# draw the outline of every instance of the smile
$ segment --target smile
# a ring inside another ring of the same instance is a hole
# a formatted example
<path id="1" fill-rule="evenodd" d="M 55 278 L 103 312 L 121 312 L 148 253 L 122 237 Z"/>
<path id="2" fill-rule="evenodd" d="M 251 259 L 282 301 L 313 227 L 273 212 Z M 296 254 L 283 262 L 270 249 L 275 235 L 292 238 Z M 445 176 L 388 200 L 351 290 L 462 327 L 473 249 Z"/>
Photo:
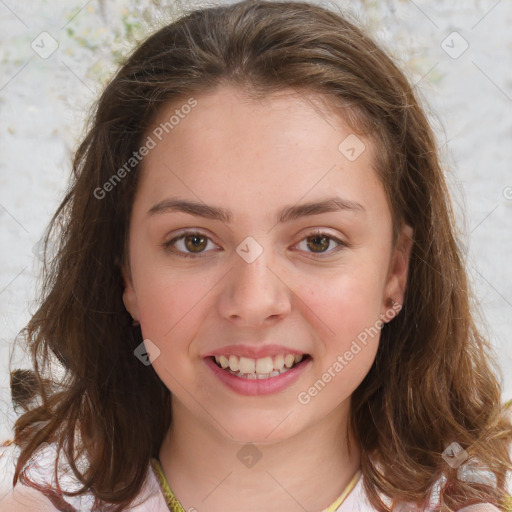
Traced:
<path id="1" fill-rule="evenodd" d="M 203 359 L 216 377 L 229 388 L 239 394 L 253 396 L 274 394 L 284 390 L 293 384 L 310 366 L 313 358 L 308 354 L 291 354 L 280 354 L 258 358 L 252 358 L 230 354 L 210 356 Z"/>
<path id="2" fill-rule="evenodd" d="M 233 355 L 225 355 L 215 356 L 214 359 L 217 365 L 231 374 L 241 378 L 250 379 L 266 379 L 276 377 L 290 370 L 304 359 L 304 355 L 300 354 L 279 354 L 272 357 L 269 356 L 262 358 L 255 359 Z"/>

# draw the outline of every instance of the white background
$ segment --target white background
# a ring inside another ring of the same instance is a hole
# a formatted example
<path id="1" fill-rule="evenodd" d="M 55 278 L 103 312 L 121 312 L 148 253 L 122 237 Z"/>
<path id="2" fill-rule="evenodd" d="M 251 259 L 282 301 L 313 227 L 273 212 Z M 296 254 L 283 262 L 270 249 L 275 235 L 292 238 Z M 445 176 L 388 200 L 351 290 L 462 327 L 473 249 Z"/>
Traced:
<path id="1" fill-rule="evenodd" d="M 0 235 L 0 441 L 8 439 L 14 416 L 10 405 L 9 382 L 9 357 L 13 355 L 12 368 L 28 367 L 27 358 L 19 348 L 11 355 L 13 340 L 35 310 L 40 263 L 34 249 L 63 195 L 70 170 L 71 155 L 84 131 L 85 122 L 92 103 L 116 68 L 120 57 L 127 54 L 136 41 L 180 12 L 182 2 L 169 0 L 157 2 L 75 0 L 15 2 L 11 0 L 0 0 Z M 512 344 L 509 339 L 512 328 L 512 193 L 512 0 L 459 1 L 447 0 L 395 0 L 374 2 L 362 1 L 316 2 L 354 12 L 361 22 L 396 58 L 428 103 L 438 138 L 464 241 L 468 249 L 467 265 L 484 319 L 480 324 L 493 344 L 503 373 L 504 399 L 512 398 Z M 0 491 L 11 476 L 11 456 L 0 460 Z M 59 47 L 44 60 L 31 47 L 32 42 L 48 52 L 54 38 Z M 190 6 L 205 5 L 200 2 L 185 2 Z"/>

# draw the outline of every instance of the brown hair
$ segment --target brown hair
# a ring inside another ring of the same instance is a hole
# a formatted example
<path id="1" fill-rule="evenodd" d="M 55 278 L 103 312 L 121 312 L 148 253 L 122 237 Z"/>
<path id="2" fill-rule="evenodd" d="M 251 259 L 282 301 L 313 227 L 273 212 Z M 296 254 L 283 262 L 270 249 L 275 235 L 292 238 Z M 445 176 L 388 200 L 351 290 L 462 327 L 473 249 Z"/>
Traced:
<path id="1" fill-rule="evenodd" d="M 170 394 L 151 366 L 144 366 L 132 353 L 142 340 L 140 327 L 134 327 L 122 301 L 123 285 L 120 269 L 125 262 L 127 229 L 138 176 L 137 166 L 100 198 L 97 192 L 131 158 L 144 139 L 162 105 L 208 91 L 223 83 L 234 84 L 258 98 L 288 88 L 322 98 L 379 148 L 375 164 L 390 204 L 396 234 L 404 221 L 415 230 L 407 290 L 401 314 L 383 327 L 378 352 L 373 366 L 353 396 L 352 422 L 362 447 L 361 460 L 365 489 L 371 503 L 380 511 L 389 510 L 382 497 L 426 506 L 435 482 L 444 477 L 440 493 L 440 510 L 447 511 L 479 501 L 503 506 L 507 470 L 512 467 L 507 449 L 512 438 L 512 425 L 501 403 L 500 386 L 489 345 L 475 326 L 462 252 L 454 230 L 455 223 L 431 128 L 413 90 L 398 67 L 370 38 L 345 18 L 324 8 L 297 2 L 244 1 L 230 6 L 213 7 L 192 12 L 151 35 L 128 59 L 100 97 L 92 126 L 75 155 L 73 184 L 50 223 L 59 243 L 56 256 L 45 271 L 44 301 L 24 331 L 34 362 L 39 398 L 16 420 L 14 441 L 20 448 L 14 483 L 40 443 L 56 441 L 84 487 L 82 492 L 91 491 L 105 510 L 122 511 L 141 489 L 151 457 L 156 457 L 170 422 Z M 497 486 L 463 481 L 445 461 L 441 453 L 454 440 L 476 461 L 495 475 Z M 48 369 L 55 356 L 66 370 L 64 376 L 52 380 Z M 86 453 L 89 467 L 80 472 L 75 462 L 80 452 Z"/>

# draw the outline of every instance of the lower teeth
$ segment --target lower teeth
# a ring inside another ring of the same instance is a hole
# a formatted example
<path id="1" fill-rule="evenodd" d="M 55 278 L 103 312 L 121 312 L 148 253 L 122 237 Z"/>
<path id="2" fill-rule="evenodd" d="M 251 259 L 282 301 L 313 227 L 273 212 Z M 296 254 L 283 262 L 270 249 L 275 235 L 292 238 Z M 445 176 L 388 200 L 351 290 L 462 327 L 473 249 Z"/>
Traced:
<path id="1" fill-rule="evenodd" d="M 243 374 L 238 371 L 234 372 L 228 367 L 224 369 L 224 370 L 235 376 L 251 380 L 255 380 L 257 379 L 262 380 L 270 378 L 275 377 L 290 370 L 291 368 L 284 367 L 280 370 L 275 370 L 268 374 L 258 374 L 254 373 L 248 374 Z"/>

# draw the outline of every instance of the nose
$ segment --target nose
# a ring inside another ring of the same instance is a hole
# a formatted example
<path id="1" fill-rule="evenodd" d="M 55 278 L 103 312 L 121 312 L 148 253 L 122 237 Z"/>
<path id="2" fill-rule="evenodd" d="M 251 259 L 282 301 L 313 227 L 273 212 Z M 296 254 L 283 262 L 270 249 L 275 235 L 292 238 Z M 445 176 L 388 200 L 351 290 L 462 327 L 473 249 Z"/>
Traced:
<path id="1" fill-rule="evenodd" d="M 223 282 L 223 288 L 218 299 L 218 308 L 221 315 L 238 326 L 251 327 L 257 327 L 270 324 L 283 318 L 291 312 L 291 291 L 272 263 L 272 258 L 266 256 L 270 251 L 264 251 L 256 260 L 249 263 L 237 254 L 234 255 L 234 265 Z"/>

